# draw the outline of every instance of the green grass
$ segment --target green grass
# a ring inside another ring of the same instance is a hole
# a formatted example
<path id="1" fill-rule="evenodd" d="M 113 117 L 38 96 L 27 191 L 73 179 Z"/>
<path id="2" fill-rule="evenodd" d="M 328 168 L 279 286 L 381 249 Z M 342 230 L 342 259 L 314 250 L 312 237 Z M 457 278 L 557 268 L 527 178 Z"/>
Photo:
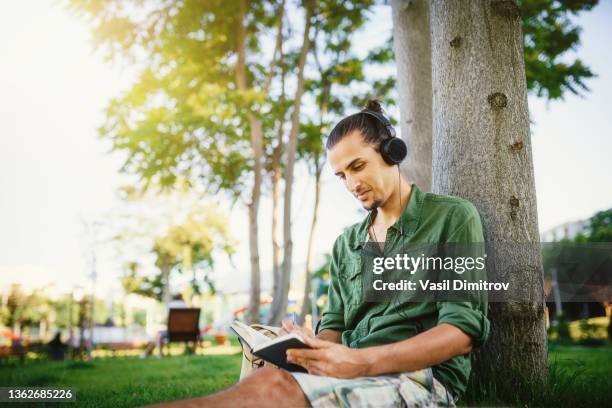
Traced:
<path id="1" fill-rule="evenodd" d="M 554 406 L 579 407 L 591 406 L 596 407 L 609 406 L 609 398 L 612 391 L 612 347 L 551 346 L 549 355 L 550 367 L 550 388 L 547 394 L 542 396 L 539 400 L 539 405 Z"/>
<path id="2" fill-rule="evenodd" d="M 205 395 L 226 387 L 236 382 L 239 375 L 241 359 L 235 348 L 210 347 L 211 355 L 185 356 L 141 359 L 132 357 L 97 359 L 91 362 L 58 362 L 30 361 L 23 364 L 13 363 L 0 365 L 0 386 L 38 386 L 71 387 L 77 390 L 77 406 L 116 407 L 128 407 Z M 574 346 L 551 346 L 550 358 L 551 364 L 551 390 L 543 395 L 535 396 L 532 401 L 516 403 L 521 406 L 548 406 L 561 407 L 606 406 L 612 386 L 612 347 L 591 348 Z M 230 352 L 234 354 L 213 354 L 216 352 Z M 493 401 L 478 404 L 493 405 Z M 74 407 L 75 403 L 64 404 Z"/>
<path id="3" fill-rule="evenodd" d="M 536 384 L 532 384 L 525 379 L 514 387 L 514 401 L 509 401 L 511 406 L 524 407 L 596 407 L 609 406 L 609 396 L 612 389 L 612 347 L 608 346 L 596 347 L 590 347 L 575 345 L 549 345 L 549 375 L 548 388 L 544 390 Z M 470 398 L 472 406 L 490 406 L 509 405 L 499 401 L 494 389 L 487 389 L 479 394 L 472 389 L 473 394 Z M 460 401 L 459 405 L 463 406 L 468 405 L 465 399 Z"/>
<path id="4" fill-rule="evenodd" d="M 234 384 L 238 379 L 240 370 L 241 358 L 240 354 L 227 355 L 179 356 L 141 359 L 132 357 L 99 359 L 89 362 L 27 362 L 23 364 L 0 365 L 0 386 L 39 386 L 70 387 L 76 390 L 78 406 L 89 407 L 128 407 L 205 395 Z M 63 405 L 74 407 L 75 403 L 67 403 Z M 48 406 L 58 406 L 57 402 Z"/>

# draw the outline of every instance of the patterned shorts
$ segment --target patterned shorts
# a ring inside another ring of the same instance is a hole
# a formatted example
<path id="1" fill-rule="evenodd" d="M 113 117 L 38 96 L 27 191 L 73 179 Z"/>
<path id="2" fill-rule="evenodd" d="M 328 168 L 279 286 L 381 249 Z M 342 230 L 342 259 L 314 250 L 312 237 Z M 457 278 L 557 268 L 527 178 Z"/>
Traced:
<path id="1" fill-rule="evenodd" d="M 291 373 L 299 384 L 313 408 L 342 407 L 432 407 L 442 406 L 455 407 L 455 402 L 451 394 L 438 380 L 433 377 L 431 368 L 412 372 L 372 377 L 362 377 L 351 379 L 344 379 L 301 373 Z"/>

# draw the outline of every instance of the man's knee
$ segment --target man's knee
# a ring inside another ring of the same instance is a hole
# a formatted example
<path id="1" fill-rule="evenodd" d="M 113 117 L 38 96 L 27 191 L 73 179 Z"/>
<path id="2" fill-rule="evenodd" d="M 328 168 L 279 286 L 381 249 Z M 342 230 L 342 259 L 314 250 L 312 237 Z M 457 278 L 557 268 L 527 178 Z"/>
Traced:
<path id="1" fill-rule="evenodd" d="M 263 367 L 256 370 L 250 377 L 253 381 L 257 382 L 261 389 L 266 389 L 279 396 L 283 394 L 290 394 L 289 397 L 298 398 L 303 398 L 305 397 L 299 385 L 292 375 L 286 371 L 277 368 L 269 367 Z"/>
<path id="2" fill-rule="evenodd" d="M 297 384 L 291 375 L 287 371 L 276 368 L 270 367 L 263 367 L 256 370 L 253 374 L 254 378 L 256 376 L 258 380 L 264 383 L 274 387 L 279 386 L 285 386 L 289 384 Z"/>

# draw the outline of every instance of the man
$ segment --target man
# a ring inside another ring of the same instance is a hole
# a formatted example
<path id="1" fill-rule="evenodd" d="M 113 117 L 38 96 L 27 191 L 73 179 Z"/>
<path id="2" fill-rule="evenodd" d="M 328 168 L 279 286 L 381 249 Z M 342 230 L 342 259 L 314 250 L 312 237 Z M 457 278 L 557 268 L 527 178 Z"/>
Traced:
<path id="1" fill-rule="evenodd" d="M 365 109 L 340 121 L 332 131 L 326 145 L 330 164 L 334 172 L 365 209 L 372 211 L 365 220 L 346 229 L 335 241 L 330 269 L 331 277 L 327 306 L 316 328 L 316 334 L 283 320 L 283 332 L 300 332 L 311 349 L 292 349 L 287 352 L 287 359 L 306 368 L 308 373 L 290 373 L 281 369 L 266 367 L 258 369 L 232 387 L 207 397 L 183 402 L 195 406 L 404 406 L 453 405 L 465 390 L 470 370 L 469 351 L 485 342 L 489 328 L 485 302 L 428 302 L 397 305 L 364 302 L 361 295 L 361 250 L 366 240 L 389 244 L 400 242 L 484 242 L 479 214 L 472 204 L 460 198 L 424 193 L 415 185 L 410 185 L 400 174 L 398 165 L 406 154 L 406 146 L 396 136 L 377 101 L 369 101 Z"/>

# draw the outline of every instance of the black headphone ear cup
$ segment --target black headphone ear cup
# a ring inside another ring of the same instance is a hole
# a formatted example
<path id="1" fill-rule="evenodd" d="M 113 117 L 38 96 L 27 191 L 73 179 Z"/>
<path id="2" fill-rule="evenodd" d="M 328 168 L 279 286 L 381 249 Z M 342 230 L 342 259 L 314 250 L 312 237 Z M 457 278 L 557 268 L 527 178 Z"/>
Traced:
<path id="1" fill-rule="evenodd" d="M 380 148 L 380 152 L 382 156 L 384 161 L 390 165 L 396 165 L 401 163 L 407 155 L 407 147 L 405 143 L 402 139 L 396 137 L 392 137 L 382 142 Z"/>

